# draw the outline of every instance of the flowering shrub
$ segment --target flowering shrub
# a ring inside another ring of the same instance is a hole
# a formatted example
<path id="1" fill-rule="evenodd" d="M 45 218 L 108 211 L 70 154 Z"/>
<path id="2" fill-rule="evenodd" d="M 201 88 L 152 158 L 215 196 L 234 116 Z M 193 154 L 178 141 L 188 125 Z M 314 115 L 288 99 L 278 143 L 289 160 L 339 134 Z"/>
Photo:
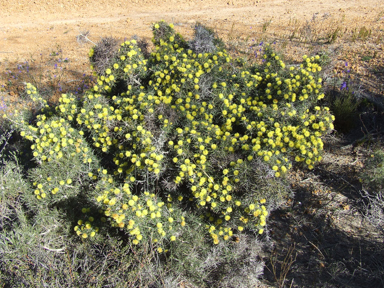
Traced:
<path id="1" fill-rule="evenodd" d="M 59 105 L 53 108 L 46 105 L 34 87 L 28 84 L 27 91 L 43 106 L 33 126 L 22 119 L 14 117 L 23 137 L 32 142 L 33 155 L 39 166 L 32 173 L 37 198 L 52 203 L 71 197 L 87 197 L 89 206 L 82 209 L 83 218 L 74 228 L 77 234 L 83 238 L 93 237 L 107 223 L 128 232 L 132 244 L 136 245 L 150 240 L 161 254 L 167 242 L 175 242 L 192 219 L 203 225 L 215 244 L 231 239 L 233 235 L 246 229 L 263 234 L 269 209 L 275 200 L 271 196 L 285 189 L 270 184 L 286 174 L 294 161 L 312 169 L 320 159 L 323 146 L 321 136 L 333 129 L 333 118 L 328 108 L 316 106 L 316 102 L 324 97 L 321 85 L 319 57 L 306 57 L 300 67 L 287 67 L 270 46 L 266 45 L 263 64 L 250 66 L 231 57 L 213 36 L 212 32 L 199 25 L 194 40 L 188 42 L 164 21 L 153 24 L 153 51 L 146 60 L 135 40 L 126 41 L 119 46 L 113 59 L 99 76 L 96 83 L 79 102 L 73 95 L 62 95 Z M 89 53 L 91 63 L 95 59 L 102 63 L 95 47 Z M 98 210 L 103 215 L 91 214 Z"/>

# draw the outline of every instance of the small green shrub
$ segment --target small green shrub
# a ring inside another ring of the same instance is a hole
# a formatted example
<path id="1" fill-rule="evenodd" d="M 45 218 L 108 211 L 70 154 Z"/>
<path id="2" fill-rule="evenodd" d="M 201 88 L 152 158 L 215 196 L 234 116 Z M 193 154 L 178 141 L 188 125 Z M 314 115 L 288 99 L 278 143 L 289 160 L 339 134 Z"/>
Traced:
<path id="1" fill-rule="evenodd" d="M 336 40 L 342 36 L 342 34 L 341 27 L 337 26 L 334 30 L 328 33 L 327 38 L 328 42 L 327 43 L 331 44 L 336 42 Z"/>
<path id="2" fill-rule="evenodd" d="M 350 91 L 341 91 L 341 92 L 333 90 L 329 96 L 330 102 L 330 108 L 332 112 L 335 116 L 335 123 L 334 121 L 335 128 L 338 132 L 345 133 L 349 131 L 356 126 L 357 121 L 359 113 L 358 114 L 359 102 L 354 94 Z"/>
<path id="3" fill-rule="evenodd" d="M 135 40 L 124 41 L 111 61 L 109 49 L 97 46 L 91 49 L 89 56 L 98 78 L 94 87 L 88 90 L 81 101 L 72 95 L 62 95 L 56 108 L 49 106 L 40 96 L 35 87 L 27 83 L 26 91 L 41 109 L 32 124 L 19 113 L 10 118 L 18 127 L 21 136 L 32 143 L 33 156 L 38 166 L 30 172 L 36 198 L 50 207 L 70 201 L 75 202 L 82 217 L 74 226 L 75 233 L 84 239 L 94 237 L 109 226 L 124 231 L 133 245 L 151 243 L 158 253 L 171 253 L 171 248 L 179 239 L 182 244 L 186 230 L 201 227 L 216 246 L 222 242 L 231 243 L 232 236 L 244 233 L 263 234 L 269 210 L 278 205 L 289 192 L 283 178 L 294 162 L 312 169 L 320 159 L 323 147 L 322 136 L 332 130 L 334 118 L 327 107 L 319 107 L 316 103 L 324 97 L 321 85 L 319 57 L 306 57 L 300 67 L 287 67 L 269 45 L 265 46 L 264 61 L 260 64 L 250 65 L 232 58 L 213 36 L 212 32 L 201 26 L 196 27 L 194 40 L 188 42 L 164 21 L 153 24 L 153 42 L 155 46 L 147 60 Z"/>
<path id="4" fill-rule="evenodd" d="M 335 120 L 334 125 L 336 130 L 341 133 L 347 133 L 356 126 L 359 115 L 359 110 L 361 102 L 361 98 L 359 96 L 359 90 L 353 82 L 351 76 L 351 72 L 348 68 L 348 63 L 345 64 L 346 68 L 341 77 L 339 76 L 334 78 L 333 84 L 326 93 L 325 101 L 329 106 L 333 115 L 335 116 Z"/>
<path id="5" fill-rule="evenodd" d="M 363 40 L 361 41 L 366 41 L 371 35 L 371 30 L 366 28 L 365 26 L 364 26 L 359 29 L 359 31 L 356 27 L 352 32 L 352 41 L 354 42 L 358 39 Z"/>

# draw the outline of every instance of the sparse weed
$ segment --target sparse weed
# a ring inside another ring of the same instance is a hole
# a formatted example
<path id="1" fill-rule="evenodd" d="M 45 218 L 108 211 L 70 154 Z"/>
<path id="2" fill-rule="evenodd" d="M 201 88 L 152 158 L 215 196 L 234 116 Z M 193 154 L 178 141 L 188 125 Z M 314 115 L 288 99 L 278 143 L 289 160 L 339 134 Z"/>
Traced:
<path id="1" fill-rule="evenodd" d="M 323 67 L 325 67 L 329 65 L 331 61 L 331 57 L 328 55 L 330 54 L 325 51 L 321 51 L 318 53 L 319 59 L 319 64 Z"/>
<path id="2" fill-rule="evenodd" d="M 270 268 L 268 268 L 273 275 L 277 284 L 280 288 L 286 287 L 287 276 L 292 266 L 295 262 L 296 261 L 297 253 L 295 253 L 295 246 L 293 245 L 288 248 L 285 256 L 283 260 L 278 262 L 277 257 L 277 251 L 273 251 L 270 257 Z"/>
<path id="3" fill-rule="evenodd" d="M 90 35 L 90 31 L 89 30 L 87 31 L 81 31 L 79 35 L 76 37 L 77 41 L 79 44 L 83 44 L 89 42 L 95 45 L 98 45 L 95 43 L 91 40 L 90 40 L 88 36 Z"/>
<path id="4" fill-rule="evenodd" d="M 271 25 L 273 18 L 272 18 L 268 20 L 265 20 L 262 26 L 262 31 L 263 33 L 267 32 L 269 26 Z"/>
<path id="5" fill-rule="evenodd" d="M 310 42 L 312 41 L 313 35 L 313 29 L 310 21 L 307 21 L 305 25 L 302 27 L 301 32 L 302 38 L 303 38 L 305 43 Z"/>
<path id="6" fill-rule="evenodd" d="M 373 192 L 377 192 L 383 189 L 384 187 L 384 152 L 380 149 L 372 153 L 368 158 L 365 163 L 365 172 L 361 174 L 362 183 L 363 182 L 367 189 L 371 190 Z"/>
<path id="7" fill-rule="evenodd" d="M 327 39 L 329 44 L 335 43 L 336 40 L 340 37 L 341 37 L 341 32 L 342 34 L 340 26 L 338 26 L 335 28 L 329 33 L 328 32 Z"/>
<path id="8" fill-rule="evenodd" d="M 371 30 L 366 28 L 365 26 L 364 26 L 359 29 L 355 28 L 352 32 L 352 41 L 354 42 L 359 39 L 359 40 L 364 41 L 366 41 L 371 35 Z"/>
<path id="9" fill-rule="evenodd" d="M 361 181 L 363 185 L 362 195 L 366 202 L 366 217 L 370 223 L 372 223 L 379 231 L 384 232 L 384 195 L 383 191 L 384 187 L 384 151 L 380 149 L 374 152 L 368 158 L 365 163 L 365 168 L 363 173 L 361 173 Z"/>

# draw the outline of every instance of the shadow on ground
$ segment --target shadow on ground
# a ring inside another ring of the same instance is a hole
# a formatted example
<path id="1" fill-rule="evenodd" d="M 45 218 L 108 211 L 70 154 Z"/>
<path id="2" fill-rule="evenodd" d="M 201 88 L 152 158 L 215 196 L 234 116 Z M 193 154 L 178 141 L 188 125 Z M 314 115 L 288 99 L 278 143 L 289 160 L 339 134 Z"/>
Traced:
<path id="1" fill-rule="evenodd" d="M 296 170 L 297 178 L 292 182 L 295 193 L 295 197 L 284 207 L 271 213 L 269 221 L 270 239 L 274 244 L 265 260 L 267 264 L 264 274 L 269 284 L 279 287 L 384 287 L 384 236 L 365 220 L 362 199 L 360 192 L 361 184 L 358 180 L 358 172 L 355 165 L 358 158 L 349 151 L 342 151 L 339 147 L 335 153 L 330 149 L 325 153 L 333 160 L 318 165 L 312 172 Z"/>

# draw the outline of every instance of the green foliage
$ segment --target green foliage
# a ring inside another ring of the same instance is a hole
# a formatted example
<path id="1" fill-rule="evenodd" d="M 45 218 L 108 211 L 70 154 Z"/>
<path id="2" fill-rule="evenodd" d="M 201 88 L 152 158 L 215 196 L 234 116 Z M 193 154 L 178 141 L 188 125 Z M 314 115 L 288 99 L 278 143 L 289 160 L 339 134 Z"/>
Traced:
<path id="1" fill-rule="evenodd" d="M 366 28 L 365 26 L 364 26 L 359 29 L 355 28 L 352 32 L 352 41 L 354 42 L 358 39 L 360 39 L 362 41 L 366 41 L 371 35 L 371 30 Z"/>
<path id="2" fill-rule="evenodd" d="M 332 112 L 335 116 L 335 121 L 334 125 L 336 130 L 342 133 L 346 133 L 355 127 L 358 114 L 359 101 L 357 100 L 355 96 L 352 92 L 348 91 L 340 91 L 342 92 L 333 91 L 329 98 L 333 100 L 330 101 L 330 108 Z"/>
<path id="3" fill-rule="evenodd" d="M 268 20 L 266 20 L 264 21 L 262 27 L 262 32 L 265 33 L 270 25 L 271 25 L 272 21 L 273 18 L 272 18 Z"/>
<path id="4" fill-rule="evenodd" d="M 37 102 L 40 110 L 33 125 L 18 112 L 9 119 L 18 126 L 21 136 L 32 142 L 33 155 L 38 167 L 31 172 L 36 198 L 52 206 L 75 199 L 80 199 L 77 214 L 83 215 L 73 230 L 82 238 L 96 239 L 99 232 L 111 227 L 124 231 L 133 245 L 149 245 L 159 253 L 170 254 L 178 239 L 182 243 L 187 231 L 200 226 L 205 241 L 211 237 L 214 244 L 230 243 L 233 236 L 248 232 L 261 235 L 265 229 L 268 211 L 279 205 L 288 192 L 283 178 L 294 162 L 312 169 L 320 159 L 323 146 L 321 136 L 333 129 L 333 118 L 328 108 L 315 105 L 324 96 L 321 85 L 319 57 L 305 57 L 299 68 L 286 66 L 268 44 L 265 48 L 264 61 L 259 65 L 251 65 L 233 59 L 223 47 L 211 45 L 219 42 L 210 31 L 201 26 L 197 26 L 195 37 L 190 43 L 174 31 L 173 26 L 162 21 L 153 25 L 153 42 L 155 46 L 148 58 L 144 56 L 136 40 L 130 40 L 121 44 L 112 60 L 107 48 L 92 47 L 89 56 L 98 78 L 95 84 L 79 102 L 72 94 L 63 94 L 56 107 L 49 107 L 33 86 L 28 83 L 26 92 Z"/>
<path id="5" fill-rule="evenodd" d="M 372 58 L 373 60 L 373 57 L 369 55 L 365 55 L 363 56 L 362 56 L 361 60 L 367 62 L 369 62 Z"/>
<path id="6" fill-rule="evenodd" d="M 327 92 L 325 99 L 329 106 L 335 118 L 334 126 L 337 131 L 342 133 L 346 133 L 356 126 L 359 113 L 359 108 L 362 100 L 358 98 L 358 91 L 351 80 L 350 76 L 350 72 L 348 69 L 344 77 L 340 79 L 336 79 L 333 86 L 331 90 Z"/>
<path id="7" fill-rule="evenodd" d="M 338 27 L 340 26 L 336 27 L 333 31 L 329 32 L 327 36 L 328 42 L 330 44 L 335 43 L 336 40 L 342 36 L 342 32 L 340 27 Z"/>

